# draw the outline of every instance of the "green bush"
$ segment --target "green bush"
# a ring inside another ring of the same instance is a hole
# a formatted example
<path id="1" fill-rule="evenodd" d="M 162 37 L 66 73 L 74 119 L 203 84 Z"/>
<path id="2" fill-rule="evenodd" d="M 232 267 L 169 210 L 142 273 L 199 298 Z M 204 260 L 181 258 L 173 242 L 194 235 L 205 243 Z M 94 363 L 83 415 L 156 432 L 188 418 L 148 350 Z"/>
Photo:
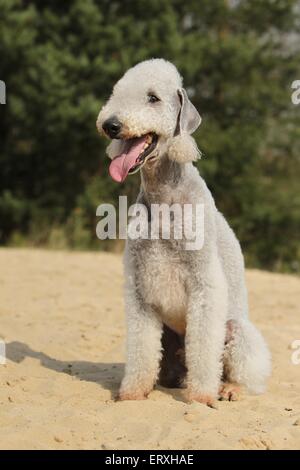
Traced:
<path id="1" fill-rule="evenodd" d="M 96 208 L 101 202 L 117 202 L 119 193 L 129 194 L 131 202 L 139 188 L 139 176 L 132 177 L 119 187 L 108 177 L 108 160 L 103 152 L 106 144 L 96 133 L 95 122 L 99 109 L 110 94 L 113 85 L 126 69 L 141 60 L 156 56 L 171 60 L 179 67 L 192 98 L 203 118 L 203 123 L 195 137 L 204 156 L 198 165 L 215 197 L 217 205 L 224 213 L 239 236 L 249 265 L 271 269 L 299 271 L 299 232 L 299 109 L 291 104 L 291 82 L 300 78 L 299 49 L 299 10 L 296 0 L 246 0 L 239 2 L 197 0 L 142 0 L 120 1 L 72 0 L 65 2 L 54 0 L 0 0 L 0 79 L 7 83 L 7 104 L 0 107 L 0 243 L 82 249 L 114 249 L 117 243 L 99 242 L 95 236 Z"/>

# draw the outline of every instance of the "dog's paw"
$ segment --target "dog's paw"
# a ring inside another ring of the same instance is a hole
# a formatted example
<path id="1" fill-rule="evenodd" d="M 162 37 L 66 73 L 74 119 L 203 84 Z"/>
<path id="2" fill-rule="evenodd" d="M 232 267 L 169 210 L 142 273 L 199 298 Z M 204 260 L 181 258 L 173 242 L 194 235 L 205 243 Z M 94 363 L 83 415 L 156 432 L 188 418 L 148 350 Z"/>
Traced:
<path id="1" fill-rule="evenodd" d="M 186 395 L 187 397 L 188 402 L 191 402 L 196 401 L 205 405 L 211 408 L 217 408 L 217 405 L 215 399 L 212 395 L 197 393 L 190 391 L 188 391 Z"/>
<path id="2" fill-rule="evenodd" d="M 139 390 L 131 391 L 124 391 L 120 390 L 120 391 L 117 398 L 118 401 L 137 400 L 146 400 L 149 392 L 144 392 Z"/>
<path id="3" fill-rule="evenodd" d="M 241 389 L 239 385 L 234 383 L 222 383 L 219 390 L 219 400 L 224 401 L 236 401 L 240 399 L 240 397 Z"/>

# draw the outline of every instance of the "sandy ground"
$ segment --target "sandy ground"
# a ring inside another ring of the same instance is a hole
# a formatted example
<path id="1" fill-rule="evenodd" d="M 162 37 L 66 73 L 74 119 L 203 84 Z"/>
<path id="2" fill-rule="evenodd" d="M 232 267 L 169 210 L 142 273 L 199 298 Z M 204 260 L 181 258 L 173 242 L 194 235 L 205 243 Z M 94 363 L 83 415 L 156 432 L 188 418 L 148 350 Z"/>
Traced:
<path id="1" fill-rule="evenodd" d="M 198 403 L 186 404 L 180 390 L 157 389 L 151 393 L 148 400 L 139 402 L 117 402 L 113 400 L 124 370 L 124 319 L 122 293 L 122 257 L 113 254 L 53 252 L 49 251 L 2 249 L 0 253 L 0 336 L 6 343 L 7 363 L 0 366 L 0 449 L 256 449 L 300 449 L 300 365 L 293 365 L 291 343 L 300 337 L 299 301 L 300 297 L 300 279 L 292 276 L 253 271 L 247 273 L 252 318 L 265 334 L 273 355 L 273 373 L 268 392 L 261 396 L 243 396 L 240 402 L 219 402 L 218 409 L 211 409 Z"/>

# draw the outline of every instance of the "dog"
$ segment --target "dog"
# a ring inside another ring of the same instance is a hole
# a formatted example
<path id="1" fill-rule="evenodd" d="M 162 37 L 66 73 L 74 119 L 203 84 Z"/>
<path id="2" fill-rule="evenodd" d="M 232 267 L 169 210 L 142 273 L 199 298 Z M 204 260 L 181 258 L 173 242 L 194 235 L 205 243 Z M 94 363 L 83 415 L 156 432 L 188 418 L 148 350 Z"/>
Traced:
<path id="1" fill-rule="evenodd" d="M 187 398 L 213 407 L 217 398 L 232 400 L 236 398 L 241 385 L 254 393 L 263 393 L 271 370 L 271 360 L 269 351 L 261 334 L 249 319 L 243 255 L 238 241 L 222 214 L 216 208 L 214 199 L 193 163 L 199 158 L 200 154 L 192 135 L 201 123 L 201 117 L 189 98 L 176 67 L 163 59 L 151 59 L 140 63 L 128 70 L 116 84 L 110 97 L 99 113 L 97 129 L 112 140 L 106 151 L 111 160 L 109 173 L 116 182 L 122 183 L 128 175 L 141 171 L 141 187 L 137 202 L 148 208 L 153 204 L 203 205 L 204 215 L 204 238 L 202 249 L 192 250 L 185 249 L 186 240 L 178 240 L 172 235 L 168 241 L 160 237 L 156 240 L 140 238 L 127 240 L 124 257 L 125 277 L 125 301 L 127 321 L 127 361 L 119 395 L 120 400 L 145 399 L 157 382 L 169 387 L 185 386 Z M 145 229 L 153 223 L 151 218 L 145 222 Z"/>

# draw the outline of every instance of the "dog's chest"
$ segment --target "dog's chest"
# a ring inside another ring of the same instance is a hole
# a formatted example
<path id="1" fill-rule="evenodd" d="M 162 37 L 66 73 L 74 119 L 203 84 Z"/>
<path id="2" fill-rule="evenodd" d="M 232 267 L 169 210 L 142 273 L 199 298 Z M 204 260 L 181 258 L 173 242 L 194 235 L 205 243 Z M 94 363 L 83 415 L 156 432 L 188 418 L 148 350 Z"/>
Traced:
<path id="1" fill-rule="evenodd" d="M 155 246 L 145 250 L 143 254 L 141 262 L 138 269 L 137 277 L 143 297 L 145 302 L 152 305 L 161 318 L 164 323 L 179 333 L 184 333 L 185 327 L 186 305 L 186 291 L 185 287 L 186 269 L 180 258 L 179 254 L 175 251 L 166 251 L 158 242 Z"/>

